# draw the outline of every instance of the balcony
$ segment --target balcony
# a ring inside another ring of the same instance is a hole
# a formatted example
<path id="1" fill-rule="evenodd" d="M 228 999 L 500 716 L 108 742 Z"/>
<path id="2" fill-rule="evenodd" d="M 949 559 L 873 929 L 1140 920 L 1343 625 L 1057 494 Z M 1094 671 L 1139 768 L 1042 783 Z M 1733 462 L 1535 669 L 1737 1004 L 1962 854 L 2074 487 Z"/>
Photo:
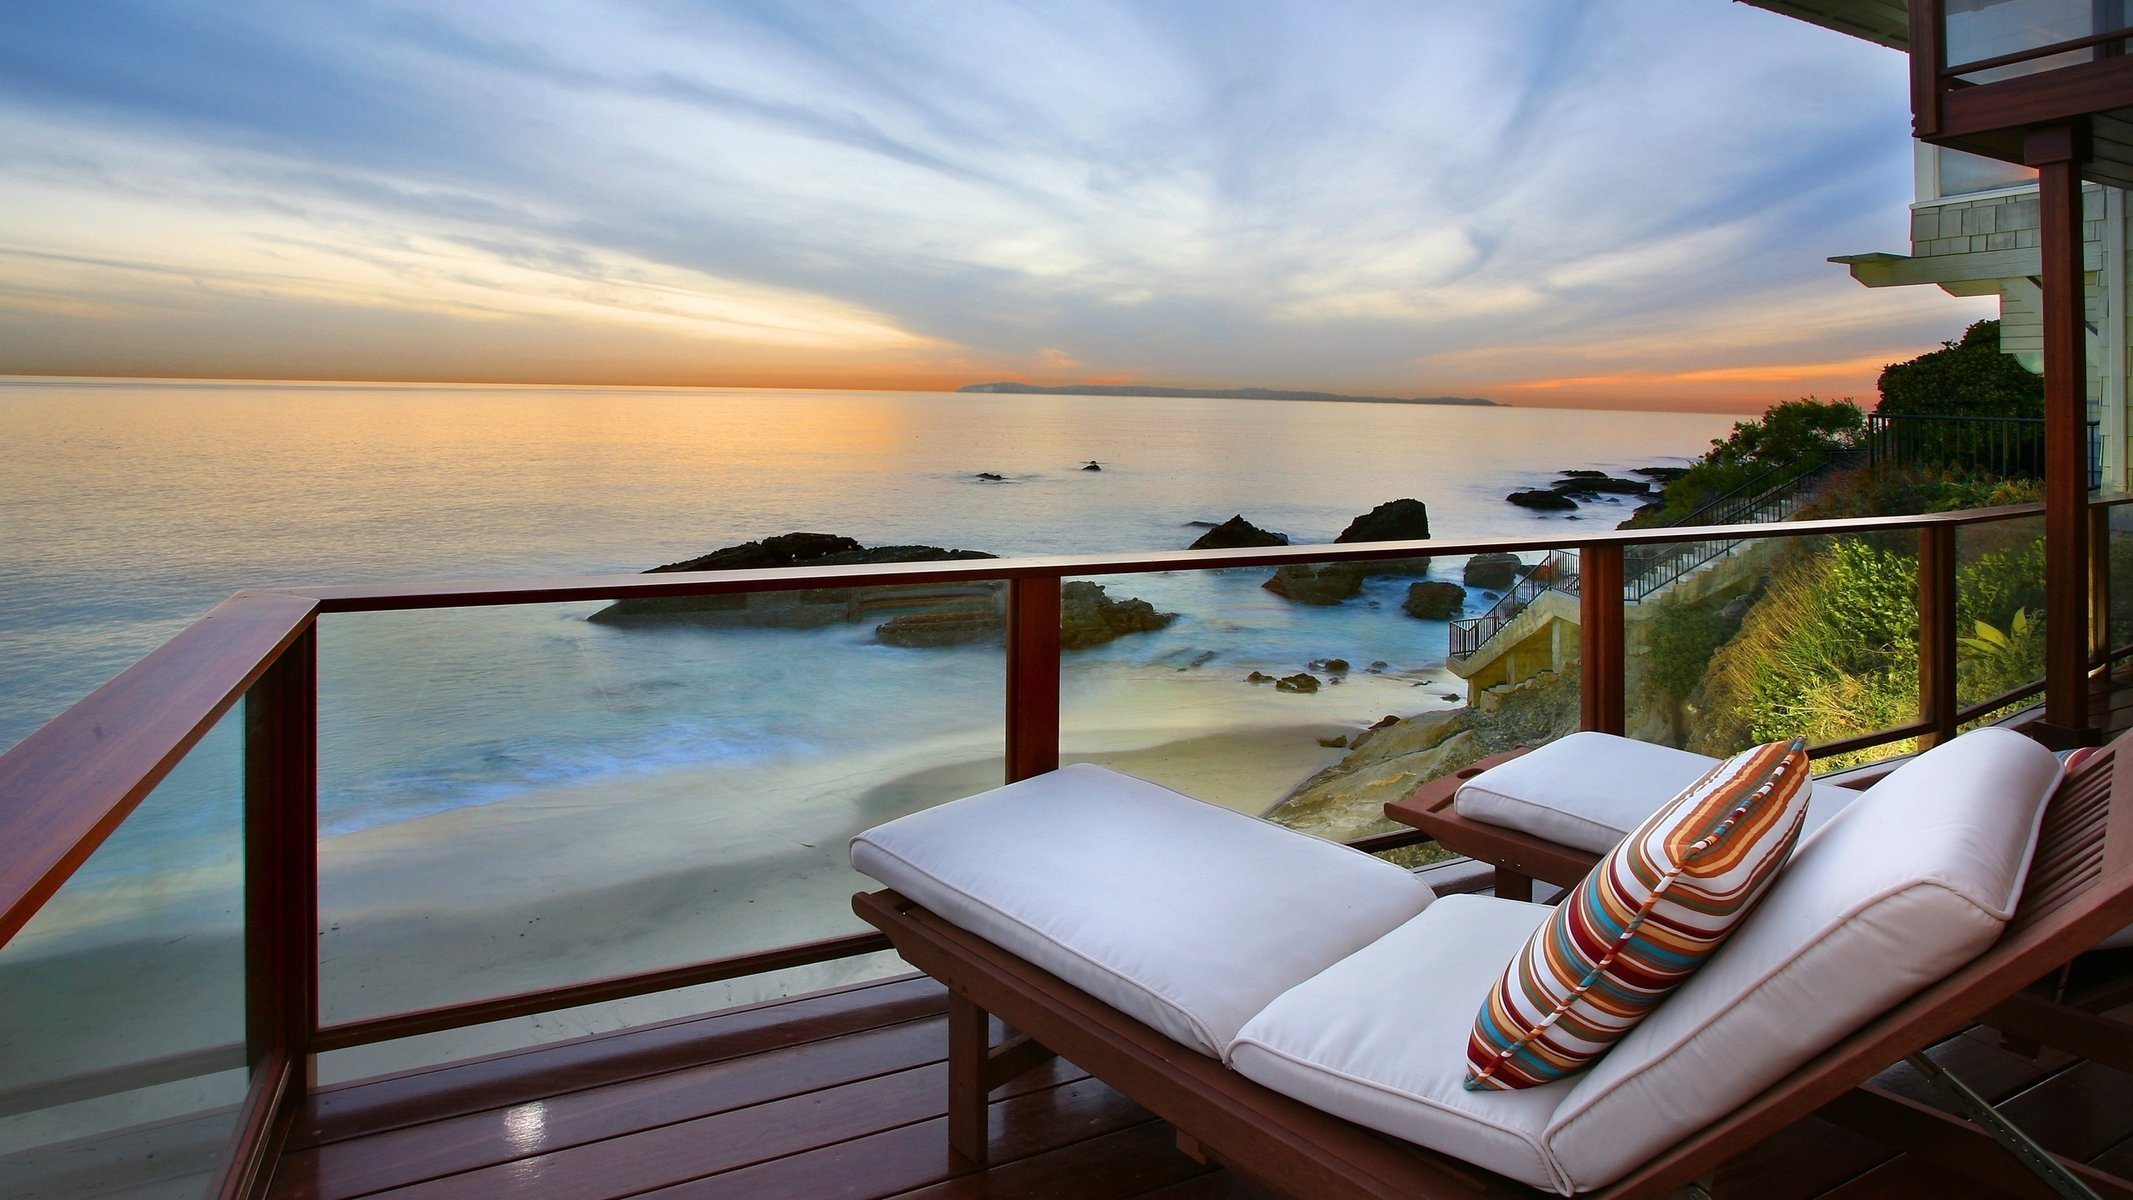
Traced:
<path id="1" fill-rule="evenodd" d="M 2023 142 L 2029 131 L 2077 120 L 2087 121 L 2088 146 L 2081 173 L 2091 180 L 2123 187 L 2133 183 L 2133 62 L 2124 53 L 2133 34 L 2122 4 L 2067 0 L 1915 0 L 1910 6 L 1909 40 L 1915 134 L 1922 140 L 2008 162 L 2032 161 Z"/>
<path id="2" fill-rule="evenodd" d="M 481 990 L 495 938 L 470 941 L 435 1005 L 370 1012 L 347 997 L 365 981 L 326 957 L 317 763 L 336 709 L 321 705 L 320 662 L 333 663 L 333 624 L 360 615 L 451 609 L 480 620 L 543 604 L 841 587 L 1005 583 L 1003 754 L 1008 779 L 1045 772 L 1063 761 L 1059 599 L 1064 579 L 1498 552 L 1575 557 L 1583 634 L 1576 672 L 1583 727 L 1622 732 L 1638 702 L 1624 620 L 1625 561 L 1654 547 L 1724 541 L 1764 547 L 1847 539 L 1915 549 L 1918 701 L 1892 725 L 1811 748 L 1819 759 L 1893 753 L 2014 712 L 2044 688 L 2040 680 L 1979 697 L 1963 690 L 1956 574 L 1979 546 L 2033 539 L 2039 506 L 1913 517 L 1611 532 L 1566 538 L 1268 548 L 1252 550 L 240 593 L 0 759 L 0 942 L 16 942 L 110 838 L 153 816 L 142 805 L 228 715 L 244 729 L 226 857 L 202 869 L 230 896 L 237 935 L 214 982 L 226 1037 L 95 1025 L 65 1036 L 109 1041 L 93 1063 L 55 1070 L 21 1030 L 0 1030 L 0 1178 L 9 1194 L 328 1198 L 912 1195 L 1255 1196 L 1252 1185 L 1179 1154 L 1169 1131 L 1115 1092 L 1064 1063 L 1039 1068 L 1006 1087 L 992 1105 L 996 1165 L 981 1173 L 951 1157 L 945 1142 L 942 992 L 920 978 L 866 979 L 784 1000 L 722 1008 L 683 990 L 862 959 L 886 947 L 845 913 L 796 942 L 742 929 L 735 953 L 498 993 Z M 2068 1059 L 2031 1060 L 1972 1030 L 1936 1049 L 2047 1126 L 2061 1151 L 2116 1166 L 2133 1154 L 2133 1095 L 2122 1076 Z M 1939 1169 L 1812 1120 L 1779 1132 L 1730 1166 L 1725 1176 L 1751 1195 L 1981 1194 Z M 54 1028 L 67 1028 L 68 1010 L 112 999 L 151 1014 L 175 984 L 153 957 L 94 996 L 68 988 L 80 956 L 0 951 L 0 991 L 47 997 Z M 486 1053 L 435 1042 L 527 1017 L 570 1031 L 573 1009 L 658 999 L 683 1013 Z M 2091 504 L 2087 593 L 2103 630 L 2112 592 L 2113 499 Z M 2098 637 L 2085 659 L 2101 727 L 2126 725 L 2107 677 L 2133 650 Z M 403 1065 L 321 1084 L 321 1059 L 379 1047 L 401 1053 Z M 415 912 L 452 894 L 452 873 L 409 877 Z M 510 855 L 509 843 L 475 841 L 461 869 Z M 1896 1092 L 1926 1094 L 1901 1067 L 1884 1078 Z M 620 909 L 642 926 L 668 919 L 648 904 Z M 1374 851 L 1420 840 L 1409 832 L 1364 840 Z M 1445 887 L 1478 884 L 1453 868 Z"/>

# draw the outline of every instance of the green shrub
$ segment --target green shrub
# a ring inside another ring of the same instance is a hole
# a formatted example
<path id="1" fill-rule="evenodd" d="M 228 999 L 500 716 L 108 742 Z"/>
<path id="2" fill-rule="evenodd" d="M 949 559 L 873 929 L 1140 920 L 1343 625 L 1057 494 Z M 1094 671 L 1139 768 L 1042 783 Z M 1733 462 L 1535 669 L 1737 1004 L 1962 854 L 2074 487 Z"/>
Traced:
<path id="1" fill-rule="evenodd" d="M 1647 633 L 1646 686 L 1656 695 L 1677 701 L 1686 700 L 1701 680 L 1712 654 L 1731 637 L 1732 625 L 1714 608 L 1666 603 L 1652 619 Z"/>

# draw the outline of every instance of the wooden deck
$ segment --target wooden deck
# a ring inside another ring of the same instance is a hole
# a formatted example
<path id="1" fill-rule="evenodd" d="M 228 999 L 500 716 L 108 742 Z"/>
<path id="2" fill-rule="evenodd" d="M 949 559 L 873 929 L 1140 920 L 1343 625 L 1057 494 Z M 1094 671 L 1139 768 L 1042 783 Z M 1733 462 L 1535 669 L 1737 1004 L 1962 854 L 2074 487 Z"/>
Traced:
<path id="1" fill-rule="evenodd" d="M 992 1105 L 993 1168 L 975 1173 L 950 1154 L 946 1141 L 945 991 L 927 979 L 911 977 L 327 1089 L 317 1096 L 271 1179 L 275 1200 L 468 1200 L 593 1200 L 644 1195 L 681 1198 L 1057 1197 L 1061 1200 L 1156 1197 L 1166 1200 L 1260 1197 L 1266 1194 L 1226 1172 L 1202 1167 L 1178 1152 L 1169 1129 L 1107 1087 L 1063 1062 L 1038 1069 L 1000 1091 Z M 1936 1047 L 1932 1056 L 1997 1101 L 2052 1148 L 2121 1172 L 2133 1167 L 2133 1077 L 2057 1055 L 2034 1061 L 2006 1048 L 1990 1030 L 1973 1029 Z M 1960 1198 L 2000 1195 L 1816 1119 L 1783 1130 L 1717 1179 L 1719 1197 Z M 1938 1106 L 1937 1093 L 1901 1065 L 1882 1076 L 1885 1086 Z"/>

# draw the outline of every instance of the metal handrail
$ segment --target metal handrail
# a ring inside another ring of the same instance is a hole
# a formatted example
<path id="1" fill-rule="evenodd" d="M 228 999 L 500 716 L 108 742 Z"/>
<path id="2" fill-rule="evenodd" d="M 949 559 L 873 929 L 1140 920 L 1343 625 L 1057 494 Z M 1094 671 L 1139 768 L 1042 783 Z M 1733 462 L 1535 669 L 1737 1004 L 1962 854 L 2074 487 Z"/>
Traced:
<path id="1" fill-rule="evenodd" d="M 1679 528 L 1694 524 L 1728 525 L 1780 522 L 1798 508 L 1805 494 L 1802 485 L 1828 468 L 1833 460 L 1828 456 L 1814 456 L 1781 463 L 1659 528 Z M 1635 545 L 1625 548 L 1624 600 L 1637 604 L 1705 564 L 1730 553 L 1739 541 L 1722 538 Z M 1536 565 L 1483 615 L 1452 621 L 1447 656 L 1461 660 L 1477 653 L 1543 591 L 1558 590 L 1577 595 L 1575 565 L 1566 571 L 1556 565 L 1552 556 Z M 1775 485 L 1767 482 L 1777 476 L 1786 477 Z"/>

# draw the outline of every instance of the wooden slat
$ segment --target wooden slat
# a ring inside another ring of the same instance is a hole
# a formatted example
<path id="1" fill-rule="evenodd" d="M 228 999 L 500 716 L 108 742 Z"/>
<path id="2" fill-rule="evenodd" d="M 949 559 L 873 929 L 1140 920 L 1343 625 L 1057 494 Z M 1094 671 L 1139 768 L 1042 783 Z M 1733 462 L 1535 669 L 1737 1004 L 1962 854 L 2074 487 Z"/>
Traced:
<path id="1" fill-rule="evenodd" d="M 1174 1132 L 1160 1122 L 1146 1120 L 1132 1127 L 1004 1164 L 981 1175 L 967 1175 L 913 1191 L 898 1193 L 896 1200 L 994 1200 L 1008 1196 L 1072 1196 L 1076 1200 L 1127 1200 L 1210 1174 L 1213 1169 L 1196 1164 L 1176 1150 Z"/>
<path id="2" fill-rule="evenodd" d="M 937 982 L 920 976 L 861 984 L 796 1000 L 780 1000 L 613 1033 L 597 1035 L 320 1089 L 309 1101 L 307 1120 L 299 1125 L 299 1145 L 315 1145 L 362 1137 L 423 1122 L 523 1103 L 650 1074 L 731 1059 L 780 1047 L 819 1041 L 882 1025 L 945 1015 L 946 992 Z"/>
<path id="3" fill-rule="evenodd" d="M 307 598 L 241 591 L 0 757 L 0 945 L 11 939 L 60 885 L 136 807 L 297 636 L 309 626 L 317 607 Z"/>
<path id="4" fill-rule="evenodd" d="M 1940 97 L 1938 139 L 1956 139 L 2068 120 L 2092 113 L 2133 106 L 2133 59 L 2119 57 L 2058 68 L 2022 77 L 1943 92 Z"/>

